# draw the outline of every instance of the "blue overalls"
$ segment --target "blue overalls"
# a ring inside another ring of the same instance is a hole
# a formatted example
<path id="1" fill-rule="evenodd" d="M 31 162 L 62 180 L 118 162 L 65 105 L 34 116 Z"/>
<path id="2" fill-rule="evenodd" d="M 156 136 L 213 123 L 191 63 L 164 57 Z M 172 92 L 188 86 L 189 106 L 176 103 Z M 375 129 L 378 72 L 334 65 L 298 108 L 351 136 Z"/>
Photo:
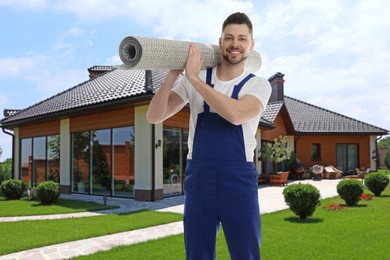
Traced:
<path id="1" fill-rule="evenodd" d="M 241 125 L 234 125 L 215 113 L 211 113 L 209 105 L 204 101 L 204 111 L 198 115 L 193 145 L 192 160 L 187 160 L 185 183 L 184 230 L 186 253 L 187 260 L 207 260 L 216 258 L 215 246 L 220 222 L 222 224 L 231 259 L 240 260 L 260 259 L 261 226 L 258 200 L 257 179 L 258 174 L 253 163 L 246 161 L 243 133 Z M 245 83 L 255 75 L 251 74 L 235 86 L 231 97 L 238 100 L 238 94 Z M 206 83 L 212 87 L 211 81 L 212 69 L 207 69 Z"/>

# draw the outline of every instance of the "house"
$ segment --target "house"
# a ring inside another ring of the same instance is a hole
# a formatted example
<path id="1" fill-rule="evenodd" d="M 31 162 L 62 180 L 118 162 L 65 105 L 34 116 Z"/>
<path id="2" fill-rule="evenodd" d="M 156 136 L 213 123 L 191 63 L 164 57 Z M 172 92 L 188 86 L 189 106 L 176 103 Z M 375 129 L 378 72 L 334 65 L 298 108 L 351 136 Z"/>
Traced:
<path id="1" fill-rule="evenodd" d="M 6 110 L 0 122 L 3 131 L 13 136 L 13 177 L 33 185 L 45 180 L 54 180 L 60 183 L 61 192 L 66 194 L 75 193 L 131 198 L 138 200 L 149 201 L 161 200 L 165 197 L 183 194 L 183 180 L 187 148 L 189 108 L 185 107 L 178 114 L 158 125 L 149 124 L 146 119 L 146 112 L 154 91 L 162 84 L 167 72 L 159 70 L 126 70 L 118 66 L 94 66 L 88 69 L 90 76 L 89 80 L 23 110 Z M 281 135 L 287 135 L 289 139 L 289 146 L 307 168 L 315 164 L 327 165 L 331 164 L 343 168 L 344 172 L 352 171 L 356 167 L 376 168 L 376 140 L 383 135 L 387 135 L 389 131 L 321 108 L 284 95 L 284 74 L 278 73 L 269 79 L 273 88 L 270 101 L 260 121 L 256 137 L 258 144 L 254 158 L 258 171 L 269 171 L 269 163 L 257 159 L 263 144 L 269 142 Z"/>

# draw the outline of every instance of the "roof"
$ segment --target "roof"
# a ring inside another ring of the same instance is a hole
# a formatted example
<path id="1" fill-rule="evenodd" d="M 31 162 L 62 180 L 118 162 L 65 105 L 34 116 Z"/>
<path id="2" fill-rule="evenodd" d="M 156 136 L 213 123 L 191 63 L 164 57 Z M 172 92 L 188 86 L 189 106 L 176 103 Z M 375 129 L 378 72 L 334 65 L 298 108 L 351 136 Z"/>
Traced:
<path id="1" fill-rule="evenodd" d="M 268 103 L 265 110 L 262 115 L 262 118 L 269 122 L 274 123 L 274 122 L 282 107 L 284 103 L 281 101 L 276 102 Z"/>
<path id="2" fill-rule="evenodd" d="M 142 95 L 148 94 L 145 88 L 145 70 L 129 70 L 118 68 L 96 78 L 91 79 L 40 102 L 3 119 L 0 122 L 3 125 L 18 123 L 21 121 L 31 120 L 45 116 L 52 116 L 61 112 L 70 111 L 87 107 L 94 105 L 110 103 L 120 100 L 126 100 Z M 152 82 L 152 86 L 160 86 L 168 71 L 158 70 L 151 71 Z"/>
<path id="3" fill-rule="evenodd" d="M 40 120 L 46 118 L 52 118 L 56 116 L 62 115 L 66 116 L 70 113 L 77 113 L 93 106 L 107 106 L 120 103 L 119 101 L 128 102 L 139 97 L 146 97 L 150 98 L 150 84 L 155 89 L 160 87 L 168 71 L 164 70 L 154 70 L 150 71 L 140 70 L 127 70 L 119 66 L 115 67 L 105 66 L 94 66 L 88 70 L 107 72 L 93 79 L 91 79 L 20 111 L 14 111 L 0 121 L 3 126 L 11 126 L 35 120 Z M 259 123 L 260 125 L 268 128 L 272 128 L 278 115 L 284 106 L 292 122 L 294 134 L 356 134 L 379 135 L 386 135 L 389 131 L 360 121 L 322 108 L 290 97 L 285 96 L 284 101 L 273 102 L 268 104 Z"/>
<path id="4" fill-rule="evenodd" d="M 389 131 L 355 119 L 342 115 L 320 107 L 301 101 L 297 99 L 285 96 L 284 101 L 293 124 L 294 130 L 296 134 L 358 134 L 381 135 L 387 135 Z"/>

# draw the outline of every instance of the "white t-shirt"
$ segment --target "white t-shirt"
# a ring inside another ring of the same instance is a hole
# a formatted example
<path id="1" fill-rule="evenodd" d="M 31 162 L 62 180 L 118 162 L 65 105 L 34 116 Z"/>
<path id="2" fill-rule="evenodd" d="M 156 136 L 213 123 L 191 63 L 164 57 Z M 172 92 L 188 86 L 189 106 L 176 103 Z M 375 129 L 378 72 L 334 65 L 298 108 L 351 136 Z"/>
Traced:
<path id="1" fill-rule="evenodd" d="M 184 102 L 189 103 L 191 112 L 190 116 L 188 146 L 189 151 L 186 159 L 192 159 L 192 149 L 198 114 L 203 112 L 203 105 L 204 99 L 195 89 L 185 77 L 182 77 L 173 89 L 173 91 L 179 95 L 183 100 Z M 251 78 L 242 88 L 239 93 L 238 98 L 239 99 L 245 95 L 252 95 L 258 98 L 262 104 L 265 111 L 271 92 L 271 87 L 269 81 L 257 76 Z M 242 126 L 246 157 L 247 161 L 253 161 L 254 151 L 257 144 L 255 136 L 261 115 L 259 115 L 242 124 Z M 231 96 L 235 85 L 240 83 L 249 73 L 245 71 L 238 77 L 229 81 L 222 81 L 217 78 L 216 73 L 216 67 L 213 67 L 212 74 L 211 84 L 214 84 L 214 89 L 230 97 Z M 206 82 L 206 70 L 202 70 L 200 73 L 200 78 Z M 209 111 L 215 113 L 211 107 Z"/>

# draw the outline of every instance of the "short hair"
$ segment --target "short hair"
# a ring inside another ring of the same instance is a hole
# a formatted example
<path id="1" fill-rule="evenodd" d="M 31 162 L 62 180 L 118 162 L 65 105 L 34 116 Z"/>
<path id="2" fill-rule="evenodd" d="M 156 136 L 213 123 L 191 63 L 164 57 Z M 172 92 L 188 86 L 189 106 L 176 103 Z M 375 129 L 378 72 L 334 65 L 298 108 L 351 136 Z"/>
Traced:
<path id="1" fill-rule="evenodd" d="M 252 23 L 250 19 L 245 13 L 237 12 L 228 16 L 224 22 L 223 21 L 222 30 L 222 34 L 225 29 L 227 25 L 232 24 L 245 24 L 248 26 L 252 39 L 253 37 L 253 28 Z"/>

